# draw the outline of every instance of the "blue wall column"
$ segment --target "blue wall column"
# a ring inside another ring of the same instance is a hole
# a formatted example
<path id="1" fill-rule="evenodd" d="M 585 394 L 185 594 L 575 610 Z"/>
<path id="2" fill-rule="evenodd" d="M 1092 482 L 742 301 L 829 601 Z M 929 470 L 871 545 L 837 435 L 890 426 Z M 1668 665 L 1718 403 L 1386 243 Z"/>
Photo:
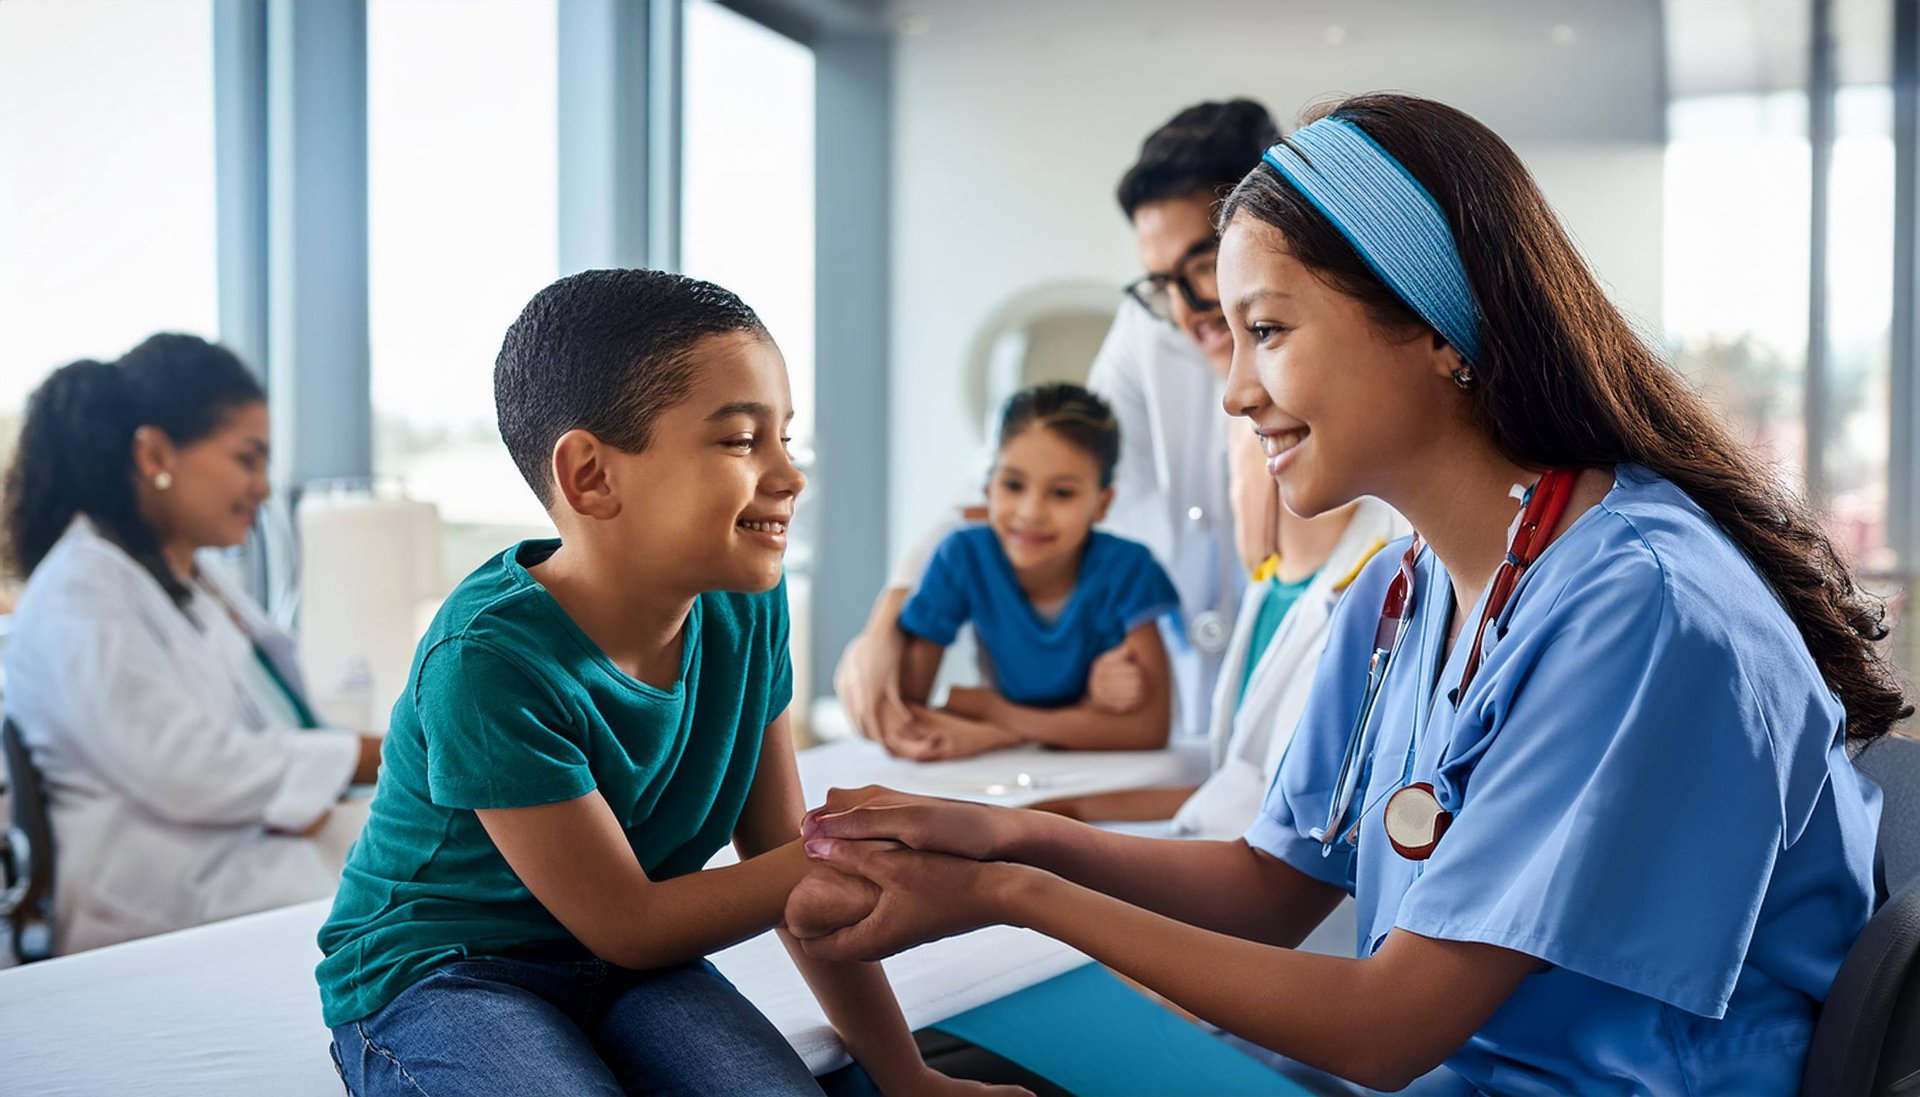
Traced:
<path id="1" fill-rule="evenodd" d="M 887 571 L 886 510 L 889 488 L 887 414 L 889 402 L 891 146 L 892 47 L 880 30 L 827 30 L 812 39 L 816 60 L 816 262 L 817 460 L 812 491 L 818 491 L 818 543 L 813 563 L 812 696 L 832 697 L 832 672 L 843 648 L 860 630 Z"/>
<path id="2" fill-rule="evenodd" d="M 268 359 L 268 241 L 267 0 L 216 0 L 213 6 L 217 269 L 220 339 L 264 376 Z"/>
<path id="3" fill-rule="evenodd" d="M 268 221 L 267 358 L 274 430 L 276 487 L 289 491 L 318 480 L 372 476 L 372 422 L 369 339 L 366 8 L 364 0 L 270 0 L 267 23 Z"/>
<path id="4" fill-rule="evenodd" d="M 600 268 L 645 266 L 648 258 L 647 173 L 648 169 L 647 80 L 648 3 L 613 0 L 558 0 L 558 240 L 561 273 Z"/>

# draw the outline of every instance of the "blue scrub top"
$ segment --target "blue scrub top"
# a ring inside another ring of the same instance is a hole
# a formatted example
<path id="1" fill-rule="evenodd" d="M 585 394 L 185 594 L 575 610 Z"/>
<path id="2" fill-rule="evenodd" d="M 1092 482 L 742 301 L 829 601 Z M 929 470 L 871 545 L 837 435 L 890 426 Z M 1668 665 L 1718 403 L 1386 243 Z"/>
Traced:
<path id="1" fill-rule="evenodd" d="M 951 645 L 961 625 L 971 622 L 979 645 L 991 666 L 997 691 L 1015 703 L 1042 707 L 1072 704 L 1084 696 L 1092 662 L 1101 654 L 1119 645 L 1134 628 L 1178 610 L 1178 595 L 1169 578 L 1144 545 L 1095 530 L 1083 550 L 1076 584 L 1057 620 L 1042 621 L 1029 602 L 996 535 L 988 526 L 971 526 L 951 533 L 936 549 L 920 585 L 901 610 L 900 628 L 940 645 Z"/>
<path id="2" fill-rule="evenodd" d="M 1569 528 L 1525 574 L 1499 628 L 1489 628 L 1481 669 L 1456 707 L 1451 700 L 1480 607 L 1468 614 L 1462 642 L 1439 668 L 1453 606 L 1448 576 L 1430 551 L 1418 566 L 1413 624 L 1395 654 L 1373 718 L 1378 734 L 1357 851 L 1341 844 L 1327 857 L 1307 832 L 1324 825 L 1337 771 L 1358 708 L 1382 600 L 1406 543 L 1379 552 L 1340 603 L 1306 710 L 1248 842 L 1357 897 L 1360 955 L 1367 956 L 1397 927 L 1430 938 L 1491 943 L 1546 961 L 1448 1062 L 1463 1092 L 1796 1094 L 1815 1016 L 1848 947 L 1870 916 L 1879 791 L 1853 769 L 1844 749 L 1844 713 L 1777 598 L 1743 554 L 1686 494 L 1648 469 L 1621 465 L 1610 493 Z M 1405 861 L 1389 847 L 1380 814 L 1396 788 L 1417 726 L 1413 781 L 1430 781 L 1456 818 L 1427 862 Z"/>

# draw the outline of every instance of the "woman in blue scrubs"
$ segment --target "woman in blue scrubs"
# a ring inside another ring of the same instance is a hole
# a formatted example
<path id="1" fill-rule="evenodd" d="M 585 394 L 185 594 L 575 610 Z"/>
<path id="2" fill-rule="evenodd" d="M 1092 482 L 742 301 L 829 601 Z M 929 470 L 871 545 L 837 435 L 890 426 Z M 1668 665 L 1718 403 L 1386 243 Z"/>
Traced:
<path id="1" fill-rule="evenodd" d="M 806 820 L 810 852 L 825 864 L 792 897 L 788 922 L 818 956 L 872 957 L 994 921 L 1028 926 L 1068 943 L 1204 1019 L 1281 1054 L 1374 1088 L 1521 1093 L 1796 1093 L 1816 1010 L 1873 903 L 1871 863 L 1879 801 L 1845 753 L 1912 713 L 1873 642 L 1884 634 L 1881 605 L 1862 593 L 1814 520 L 1645 345 L 1606 297 L 1511 149 L 1468 115 L 1418 97 L 1374 95 L 1347 100 L 1273 149 L 1224 204 L 1219 283 L 1235 345 L 1226 403 L 1259 434 L 1286 506 L 1308 517 L 1372 494 L 1400 510 L 1419 534 L 1377 555 L 1343 600 L 1303 718 L 1258 820 L 1238 842 L 1166 841 L 1106 833 L 1061 818 L 872 790 L 836 794 Z M 1360 913 L 1357 960 L 1292 951 L 1347 892 Z"/>

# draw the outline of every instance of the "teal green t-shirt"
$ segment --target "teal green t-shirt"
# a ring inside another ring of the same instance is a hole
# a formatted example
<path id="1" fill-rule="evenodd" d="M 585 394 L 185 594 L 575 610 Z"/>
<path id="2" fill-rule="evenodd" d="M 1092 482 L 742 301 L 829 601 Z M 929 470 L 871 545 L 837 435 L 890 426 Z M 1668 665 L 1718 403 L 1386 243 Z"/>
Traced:
<path id="1" fill-rule="evenodd" d="M 1253 625 L 1248 650 L 1235 700 L 1235 712 L 1243 702 L 1254 671 L 1278 630 L 1286 615 L 1312 582 L 1317 572 L 1295 582 L 1283 583 L 1276 579 L 1266 580 L 1270 587 L 1262 599 Z"/>
<path id="2" fill-rule="evenodd" d="M 656 689 L 621 672 L 526 570 L 551 555 L 559 541 L 526 541 L 483 564 L 452 592 L 418 646 L 407 690 L 395 705 L 369 821 L 348 858 L 332 911 L 318 938 L 324 957 L 317 969 L 325 1022 L 332 1027 L 367 1017 L 440 965 L 483 956 L 585 955 L 583 948 L 521 883 L 482 828 L 474 809 L 523 807 L 570 800 L 597 789 L 617 816 L 648 878 L 662 880 L 700 870 L 732 837 L 758 761 L 764 727 L 787 710 L 792 691 L 785 584 L 759 594 L 712 592 L 697 598 L 686 621 L 680 677 L 671 690 Z"/>

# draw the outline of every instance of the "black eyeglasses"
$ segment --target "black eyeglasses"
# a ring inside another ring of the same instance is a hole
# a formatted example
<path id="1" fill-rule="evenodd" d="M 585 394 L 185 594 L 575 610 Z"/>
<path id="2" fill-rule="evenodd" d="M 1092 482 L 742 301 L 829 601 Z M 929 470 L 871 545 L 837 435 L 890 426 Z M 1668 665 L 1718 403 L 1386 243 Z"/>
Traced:
<path id="1" fill-rule="evenodd" d="M 1181 259 L 1177 271 L 1150 273 L 1128 284 L 1124 291 L 1155 317 L 1166 322 L 1173 322 L 1173 292 L 1176 288 L 1187 308 L 1196 314 L 1217 311 L 1220 306 L 1217 296 L 1217 242 L 1210 239 L 1195 244 Z"/>

